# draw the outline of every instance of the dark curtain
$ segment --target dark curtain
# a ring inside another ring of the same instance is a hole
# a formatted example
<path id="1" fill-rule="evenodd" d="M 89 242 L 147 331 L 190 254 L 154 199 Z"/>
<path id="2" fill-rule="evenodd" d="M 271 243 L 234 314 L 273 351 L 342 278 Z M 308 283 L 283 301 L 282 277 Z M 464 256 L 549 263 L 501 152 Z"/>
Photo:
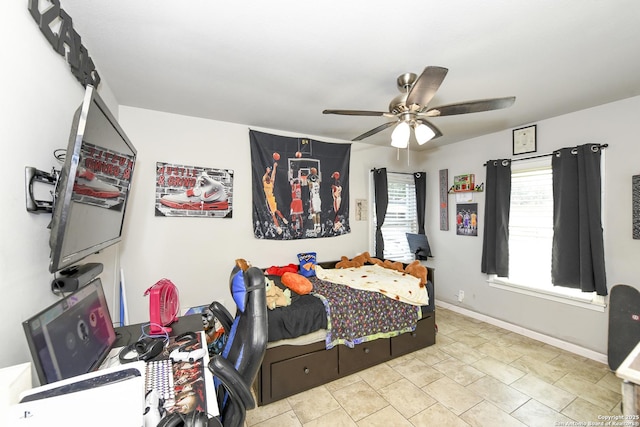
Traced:
<path id="1" fill-rule="evenodd" d="M 555 286 L 581 289 L 584 293 L 596 291 L 598 295 L 607 295 L 604 259 L 603 231 L 601 220 L 601 147 L 596 144 L 588 144 L 577 147 L 561 149 L 553 153 L 552 163 L 553 179 L 554 229 L 552 252 L 552 281 Z"/>
<path id="2" fill-rule="evenodd" d="M 388 185 L 386 168 L 373 169 L 374 195 L 375 199 L 376 219 L 375 244 L 375 258 L 384 259 L 384 241 L 381 229 L 385 219 L 388 203 Z"/>
<path id="3" fill-rule="evenodd" d="M 484 232 L 483 249 L 481 265 L 481 272 L 488 274 L 495 274 L 500 277 L 508 277 L 509 269 L 509 226 L 511 183 L 511 161 L 499 159 L 486 161 L 486 200 L 484 218 Z"/>
<path id="4" fill-rule="evenodd" d="M 418 234 L 425 234 L 425 211 L 426 189 L 426 172 L 413 172 L 416 197 L 417 216 L 418 226 Z"/>

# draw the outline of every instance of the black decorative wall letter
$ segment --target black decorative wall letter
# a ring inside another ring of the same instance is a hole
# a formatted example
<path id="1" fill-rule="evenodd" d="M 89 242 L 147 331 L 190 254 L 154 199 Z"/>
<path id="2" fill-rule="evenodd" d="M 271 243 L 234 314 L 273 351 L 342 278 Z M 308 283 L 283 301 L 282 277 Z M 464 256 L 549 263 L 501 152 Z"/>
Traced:
<path id="1" fill-rule="evenodd" d="M 40 0 L 29 0 L 28 8 L 31 15 L 38 25 L 42 33 L 49 42 L 56 52 L 65 57 L 71 68 L 73 74 L 80 82 L 84 86 L 90 84 L 97 88 L 100 82 L 100 77 L 87 50 L 81 43 L 81 39 L 77 32 L 73 29 L 72 19 L 60 6 L 59 0 L 45 0 L 51 6 L 40 12 Z M 59 18 L 60 25 L 58 33 L 53 32 L 51 25 L 56 23 Z"/>

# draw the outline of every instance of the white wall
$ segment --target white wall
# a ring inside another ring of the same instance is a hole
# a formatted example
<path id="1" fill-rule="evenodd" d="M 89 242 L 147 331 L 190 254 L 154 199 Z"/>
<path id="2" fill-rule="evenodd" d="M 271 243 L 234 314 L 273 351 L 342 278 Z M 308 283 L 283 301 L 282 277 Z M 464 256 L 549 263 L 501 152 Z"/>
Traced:
<path id="1" fill-rule="evenodd" d="M 450 182 L 456 174 L 475 173 L 477 182 L 484 182 L 485 172 L 483 165 L 487 159 L 512 158 L 511 135 L 510 130 L 459 143 L 426 153 L 425 166 L 432 179 L 428 180 L 427 215 L 432 219 L 427 222 L 427 230 L 435 257 L 429 264 L 436 267 L 436 295 L 442 301 L 569 342 L 604 355 L 607 349 L 609 309 L 602 313 L 528 296 L 490 287 L 486 282 L 487 277 L 480 272 L 483 231 L 484 193 L 475 194 L 479 215 L 479 237 L 457 236 L 454 229 L 455 195 L 449 195 L 450 231 L 439 231 L 437 197 L 438 193 L 437 170 L 448 169 Z M 640 288 L 640 240 L 632 240 L 631 176 L 640 173 L 640 146 L 637 135 L 637 116 L 640 109 L 640 96 L 571 114 L 537 122 L 538 144 L 537 154 L 549 153 L 556 149 L 593 142 L 610 144 L 605 151 L 605 201 L 604 205 L 605 259 L 609 290 L 616 284 L 626 284 Z M 456 297 L 458 290 L 465 290 L 465 300 L 458 304 Z"/>
<path id="2" fill-rule="evenodd" d="M 254 237 L 252 226 L 252 202 L 249 130 L 247 126 L 194 118 L 128 107 L 120 107 L 120 121 L 138 150 L 138 157 L 133 179 L 133 188 L 125 227 L 126 239 L 122 248 L 122 261 L 130 306 L 129 314 L 133 322 L 149 321 L 148 300 L 142 295 L 146 289 L 161 278 L 170 278 L 179 287 L 181 307 L 186 308 L 222 299 L 231 311 L 235 310 L 228 289 L 228 278 L 235 259 L 243 258 L 257 266 L 264 267 L 297 263 L 297 253 L 315 250 L 319 260 L 338 260 L 342 254 L 351 257 L 369 249 L 369 222 L 355 220 L 353 214 L 350 218 L 351 233 L 338 237 L 289 241 L 260 240 Z M 183 218 L 154 216 L 155 174 L 155 162 L 167 162 L 204 167 L 234 170 L 232 218 Z M 368 181 L 370 168 L 389 165 L 394 171 L 407 171 L 407 161 L 396 162 L 396 149 L 353 142 L 351 151 L 349 202 L 353 213 L 356 199 L 369 199 Z M 277 130 L 255 129 L 279 135 L 288 135 Z M 411 169 L 417 168 L 417 158 L 412 161 Z M 345 143 L 315 137 L 320 141 Z"/>
<path id="3" fill-rule="evenodd" d="M 85 90 L 72 74 L 64 58 L 55 53 L 28 12 L 26 1 L 13 1 L 3 4 L 4 23 L 0 28 L 0 38 L 5 41 L 3 54 L 4 60 L 0 70 L 0 139 L 2 143 L 3 165 L 0 171 L 3 193 L 0 223 L 1 248 L 0 253 L 0 289 L 2 296 L 2 307 L 0 311 L 0 335 L 4 344 L 0 357 L 0 368 L 30 360 L 21 322 L 54 302 L 57 298 L 49 291 L 53 276 L 48 272 L 49 252 L 49 231 L 47 227 L 52 215 L 27 213 L 25 206 L 25 166 L 32 166 L 47 172 L 60 167 L 53 157 L 53 150 L 67 147 L 73 114 L 82 101 Z M 107 264 L 103 277 L 108 285 L 113 282 L 110 264 L 115 263 L 116 247 L 93 259 L 104 260 Z M 118 105 L 104 80 L 100 87 L 100 93 L 116 114 Z M 51 186 L 36 185 L 37 198 L 50 200 Z M 113 290 L 106 288 L 110 298 Z"/>

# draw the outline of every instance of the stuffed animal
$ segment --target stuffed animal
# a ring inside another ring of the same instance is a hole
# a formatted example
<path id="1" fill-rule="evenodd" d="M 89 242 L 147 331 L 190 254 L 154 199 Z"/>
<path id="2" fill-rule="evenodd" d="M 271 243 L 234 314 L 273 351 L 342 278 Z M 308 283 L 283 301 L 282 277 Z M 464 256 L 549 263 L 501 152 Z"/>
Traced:
<path id="1" fill-rule="evenodd" d="M 415 260 L 404 269 L 406 273 L 411 275 L 420 279 L 420 286 L 423 287 L 426 285 L 427 279 L 427 274 L 428 272 L 426 267 L 421 264 L 419 260 Z"/>
<path id="2" fill-rule="evenodd" d="M 271 311 L 277 307 L 289 306 L 291 303 L 291 292 L 289 289 L 283 290 L 274 284 L 272 280 L 266 278 L 266 294 L 267 306 Z"/>
<path id="3" fill-rule="evenodd" d="M 383 267 L 391 269 L 400 272 L 404 272 L 404 267 L 402 263 L 398 261 L 385 260 L 382 265 Z"/>
<path id="4" fill-rule="evenodd" d="M 373 257 L 370 256 L 369 252 L 364 252 L 363 255 L 365 256 L 366 262 L 370 264 L 375 265 L 383 266 L 383 262 L 380 259 Z"/>
<path id="5" fill-rule="evenodd" d="M 242 270 L 243 272 L 247 270 L 247 269 L 251 267 L 250 263 L 248 263 L 245 259 L 239 258 L 241 259 L 236 259 L 235 262 L 236 266 Z"/>
<path id="6" fill-rule="evenodd" d="M 363 258 L 358 258 L 359 256 L 354 257 L 351 261 L 346 256 L 342 256 L 340 262 L 336 263 L 335 268 L 344 268 L 359 267 L 365 264 Z"/>

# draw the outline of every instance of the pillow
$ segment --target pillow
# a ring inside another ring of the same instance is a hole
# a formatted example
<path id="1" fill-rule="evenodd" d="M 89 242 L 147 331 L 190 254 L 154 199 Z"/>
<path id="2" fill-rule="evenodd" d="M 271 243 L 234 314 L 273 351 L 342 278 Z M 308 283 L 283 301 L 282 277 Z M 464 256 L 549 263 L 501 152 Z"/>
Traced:
<path id="1" fill-rule="evenodd" d="M 299 273 L 305 277 L 311 277 L 316 275 L 315 271 L 316 259 L 316 252 L 309 252 L 307 253 L 299 253 L 298 258 L 300 265 L 300 269 Z"/>
<path id="2" fill-rule="evenodd" d="M 243 271 L 239 270 L 232 278 L 231 288 L 232 296 L 237 307 L 240 312 L 244 312 L 247 300 L 246 284 L 245 286 Z"/>
<path id="3" fill-rule="evenodd" d="M 305 277 L 301 275 L 296 273 L 287 272 L 282 275 L 281 279 L 283 284 L 290 289 L 300 295 L 304 295 L 310 293 L 313 287 L 312 283 Z"/>

